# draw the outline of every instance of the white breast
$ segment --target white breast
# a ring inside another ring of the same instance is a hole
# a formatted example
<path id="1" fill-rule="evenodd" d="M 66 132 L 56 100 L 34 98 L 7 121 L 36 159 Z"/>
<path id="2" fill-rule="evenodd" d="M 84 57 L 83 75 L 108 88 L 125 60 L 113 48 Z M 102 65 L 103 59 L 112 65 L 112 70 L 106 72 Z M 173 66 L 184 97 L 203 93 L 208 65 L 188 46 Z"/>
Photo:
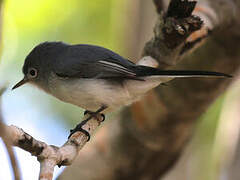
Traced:
<path id="1" fill-rule="evenodd" d="M 124 87 L 124 86 L 119 83 L 110 83 L 109 81 L 101 79 L 89 79 L 85 78 L 81 79 L 57 78 L 59 77 L 54 76 L 49 79 L 50 94 L 65 102 L 71 103 L 80 107 L 91 111 L 95 111 L 103 105 L 110 107 L 111 109 L 116 108 L 129 103 L 131 98 L 128 92 Z"/>
<path id="2" fill-rule="evenodd" d="M 145 78 L 145 81 L 127 80 L 123 82 L 115 81 L 117 82 L 102 79 L 98 79 L 78 78 L 75 79 L 71 78 L 60 78 L 53 74 L 49 79 L 49 87 L 50 92 L 49 93 L 61 100 L 78 106 L 87 110 L 95 111 L 105 104 L 108 107 L 107 110 L 112 110 L 120 107 L 124 105 L 128 105 L 137 100 L 141 97 L 148 91 L 157 86 L 164 80 L 160 77 L 155 76 L 153 77 L 149 77 Z"/>

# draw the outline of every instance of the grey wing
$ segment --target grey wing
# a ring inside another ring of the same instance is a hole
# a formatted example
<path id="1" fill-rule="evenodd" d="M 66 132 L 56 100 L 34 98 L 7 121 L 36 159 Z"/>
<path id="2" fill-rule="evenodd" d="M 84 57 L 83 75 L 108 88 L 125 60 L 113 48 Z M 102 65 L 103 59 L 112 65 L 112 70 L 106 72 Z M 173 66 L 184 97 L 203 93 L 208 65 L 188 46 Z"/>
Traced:
<path id="1" fill-rule="evenodd" d="M 55 69 L 56 74 L 61 77 L 80 78 L 100 78 L 104 79 L 113 78 L 132 79 L 141 80 L 141 79 L 137 77 L 134 71 L 135 64 L 127 60 L 115 53 L 107 49 L 101 47 L 89 45 L 76 45 L 78 46 L 73 46 L 63 53 L 61 57 L 60 56 L 56 64 Z"/>

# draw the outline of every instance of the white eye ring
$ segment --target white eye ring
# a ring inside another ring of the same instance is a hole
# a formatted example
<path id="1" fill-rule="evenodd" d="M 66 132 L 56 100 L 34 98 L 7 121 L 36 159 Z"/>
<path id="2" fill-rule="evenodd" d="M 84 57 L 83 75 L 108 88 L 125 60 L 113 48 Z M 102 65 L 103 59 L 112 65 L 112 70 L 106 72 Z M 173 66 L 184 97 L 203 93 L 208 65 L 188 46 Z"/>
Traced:
<path id="1" fill-rule="evenodd" d="M 36 69 L 34 68 L 29 68 L 28 72 L 28 76 L 29 78 L 33 78 L 37 77 L 37 73 L 38 74 Z"/>

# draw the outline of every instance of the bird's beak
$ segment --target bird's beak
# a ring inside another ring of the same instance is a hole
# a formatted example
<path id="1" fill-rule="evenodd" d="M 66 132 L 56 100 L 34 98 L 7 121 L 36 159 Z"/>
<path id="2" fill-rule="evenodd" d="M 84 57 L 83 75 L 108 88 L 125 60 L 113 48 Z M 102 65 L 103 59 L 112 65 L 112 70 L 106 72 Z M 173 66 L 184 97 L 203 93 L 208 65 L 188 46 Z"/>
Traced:
<path id="1" fill-rule="evenodd" d="M 29 81 L 27 77 L 25 77 L 15 85 L 12 89 L 13 90 L 23 85 Z"/>

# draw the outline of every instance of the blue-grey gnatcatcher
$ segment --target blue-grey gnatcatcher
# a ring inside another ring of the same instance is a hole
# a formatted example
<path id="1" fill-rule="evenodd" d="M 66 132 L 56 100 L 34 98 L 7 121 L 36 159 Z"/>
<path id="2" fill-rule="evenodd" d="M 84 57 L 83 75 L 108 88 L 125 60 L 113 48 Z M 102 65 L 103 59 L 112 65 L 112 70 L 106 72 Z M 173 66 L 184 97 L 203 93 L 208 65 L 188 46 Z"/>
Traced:
<path id="1" fill-rule="evenodd" d="M 179 77 L 232 77 L 224 73 L 204 71 L 188 71 L 162 70 L 146 66 L 138 65 L 105 48 L 97 46 L 80 44 L 81 45 L 70 45 L 59 42 L 45 42 L 35 47 L 26 58 L 23 68 L 24 78 L 11 89 L 14 89 L 28 82 L 33 84 L 50 94 L 61 100 L 78 106 L 92 112 L 92 115 L 105 111 L 106 109 L 110 110 L 124 105 L 128 105 L 137 100 L 148 91 L 162 83 L 172 78 Z"/>

